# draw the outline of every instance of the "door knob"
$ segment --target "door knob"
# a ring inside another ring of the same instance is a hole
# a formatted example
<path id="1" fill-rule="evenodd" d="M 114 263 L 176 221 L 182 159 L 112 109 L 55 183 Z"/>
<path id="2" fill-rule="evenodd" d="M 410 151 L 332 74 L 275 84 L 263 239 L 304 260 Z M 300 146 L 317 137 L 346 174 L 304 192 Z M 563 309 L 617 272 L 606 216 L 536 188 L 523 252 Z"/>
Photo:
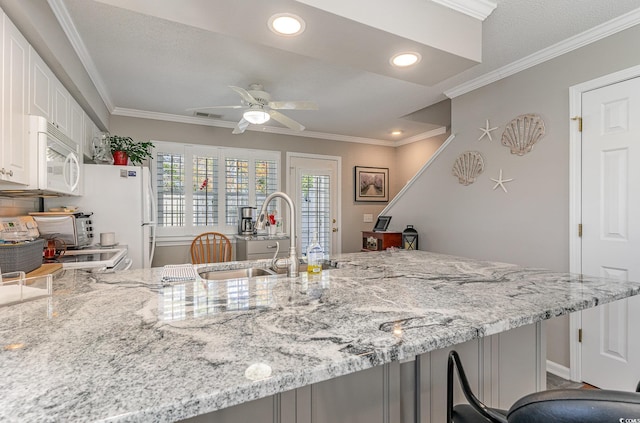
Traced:
<path id="1" fill-rule="evenodd" d="M 338 228 L 332 228 L 332 232 L 338 232 Z"/>

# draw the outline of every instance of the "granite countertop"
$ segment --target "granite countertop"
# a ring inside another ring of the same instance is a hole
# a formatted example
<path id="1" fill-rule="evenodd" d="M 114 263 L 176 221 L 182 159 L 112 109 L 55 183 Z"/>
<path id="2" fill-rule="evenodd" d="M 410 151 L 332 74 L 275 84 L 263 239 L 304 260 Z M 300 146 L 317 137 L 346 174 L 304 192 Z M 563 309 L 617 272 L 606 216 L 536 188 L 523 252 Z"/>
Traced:
<path id="1" fill-rule="evenodd" d="M 67 270 L 54 283 L 54 296 L 0 308 L 0 421 L 173 421 L 201 414 L 419 354 L 640 293 L 639 283 L 614 281 L 416 251 L 345 254 L 334 258 L 339 267 L 314 276 L 303 273 L 298 277 L 270 276 L 219 282 L 201 280 L 161 284 L 162 268 L 137 270 L 108 274 L 94 274 L 79 270 Z M 266 378 L 247 369 L 258 363 L 272 373 Z M 218 264 L 220 268 L 246 267 L 250 262 Z M 268 260 L 253 262 L 266 267 Z"/>

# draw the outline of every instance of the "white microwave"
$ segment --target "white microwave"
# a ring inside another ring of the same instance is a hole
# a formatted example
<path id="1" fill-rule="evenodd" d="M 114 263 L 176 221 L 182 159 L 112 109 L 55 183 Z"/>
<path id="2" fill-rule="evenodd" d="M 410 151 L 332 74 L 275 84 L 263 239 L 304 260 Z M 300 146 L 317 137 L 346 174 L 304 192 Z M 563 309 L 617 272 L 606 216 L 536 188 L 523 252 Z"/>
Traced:
<path id="1" fill-rule="evenodd" d="M 37 146 L 38 158 L 37 174 L 38 190 L 67 195 L 80 195 L 80 186 L 81 168 L 79 160 L 79 146 L 51 123 L 47 122 L 44 117 L 36 116 L 30 116 L 30 138 L 31 146 Z"/>
<path id="2" fill-rule="evenodd" d="M 51 196 L 69 195 L 80 196 L 80 182 L 82 166 L 79 160 L 80 154 L 80 146 L 43 117 L 31 115 L 30 119 L 29 134 L 29 154 L 30 158 L 28 163 L 29 183 L 25 186 L 0 184 L 0 189 L 3 196 L 25 197 L 42 195 Z"/>

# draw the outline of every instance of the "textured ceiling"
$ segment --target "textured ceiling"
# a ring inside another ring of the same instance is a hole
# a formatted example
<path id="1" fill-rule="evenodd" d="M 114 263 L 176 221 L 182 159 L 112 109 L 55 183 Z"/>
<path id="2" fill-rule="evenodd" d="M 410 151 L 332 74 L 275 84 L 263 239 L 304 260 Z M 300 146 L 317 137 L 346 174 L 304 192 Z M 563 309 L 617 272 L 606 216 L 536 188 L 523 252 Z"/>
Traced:
<path id="1" fill-rule="evenodd" d="M 191 107 L 239 104 L 239 97 L 227 86 L 234 85 L 245 87 L 257 81 L 277 100 L 312 100 L 318 103 L 319 111 L 285 111 L 286 115 L 299 121 L 311 132 L 381 140 L 394 140 L 390 130 L 403 129 L 403 139 L 436 129 L 440 124 L 429 121 L 428 114 L 413 113 L 446 98 L 443 92 L 640 7 L 640 0 L 619 0 L 608 2 L 597 0 L 496 0 L 497 8 L 482 24 L 482 63 L 423 46 L 438 58 L 438 64 L 425 62 L 415 75 L 393 74 L 375 67 L 385 49 L 413 45 L 403 37 L 318 10 L 291 0 L 217 0 L 155 1 L 151 12 L 144 10 L 145 1 L 120 1 L 58 0 L 65 6 L 94 67 L 93 77 L 104 85 L 104 101 L 118 113 L 127 113 L 131 110 L 193 116 L 186 109 Z M 306 38 L 267 40 L 260 22 L 276 10 L 280 11 L 289 7 L 307 20 Z M 221 115 L 220 120 L 234 122 L 241 118 L 239 110 L 218 109 L 207 111 Z M 415 116 L 425 116 L 424 121 L 415 120 Z M 268 122 L 270 126 L 280 127 L 278 123 Z M 178 3 L 183 9 L 172 10 Z M 412 120 L 402 118 L 412 113 Z"/>

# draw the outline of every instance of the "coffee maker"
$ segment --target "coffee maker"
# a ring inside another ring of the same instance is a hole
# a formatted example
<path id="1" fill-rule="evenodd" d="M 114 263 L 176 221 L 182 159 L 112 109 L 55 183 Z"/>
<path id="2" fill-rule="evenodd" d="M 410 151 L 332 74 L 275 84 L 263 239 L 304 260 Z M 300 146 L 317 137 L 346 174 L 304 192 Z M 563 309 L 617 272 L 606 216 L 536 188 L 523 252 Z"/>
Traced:
<path id="1" fill-rule="evenodd" d="M 238 233 L 242 235 L 252 235 L 254 231 L 254 221 L 253 216 L 255 207 L 245 206 L 240 206 L 238 216 Z"/>

